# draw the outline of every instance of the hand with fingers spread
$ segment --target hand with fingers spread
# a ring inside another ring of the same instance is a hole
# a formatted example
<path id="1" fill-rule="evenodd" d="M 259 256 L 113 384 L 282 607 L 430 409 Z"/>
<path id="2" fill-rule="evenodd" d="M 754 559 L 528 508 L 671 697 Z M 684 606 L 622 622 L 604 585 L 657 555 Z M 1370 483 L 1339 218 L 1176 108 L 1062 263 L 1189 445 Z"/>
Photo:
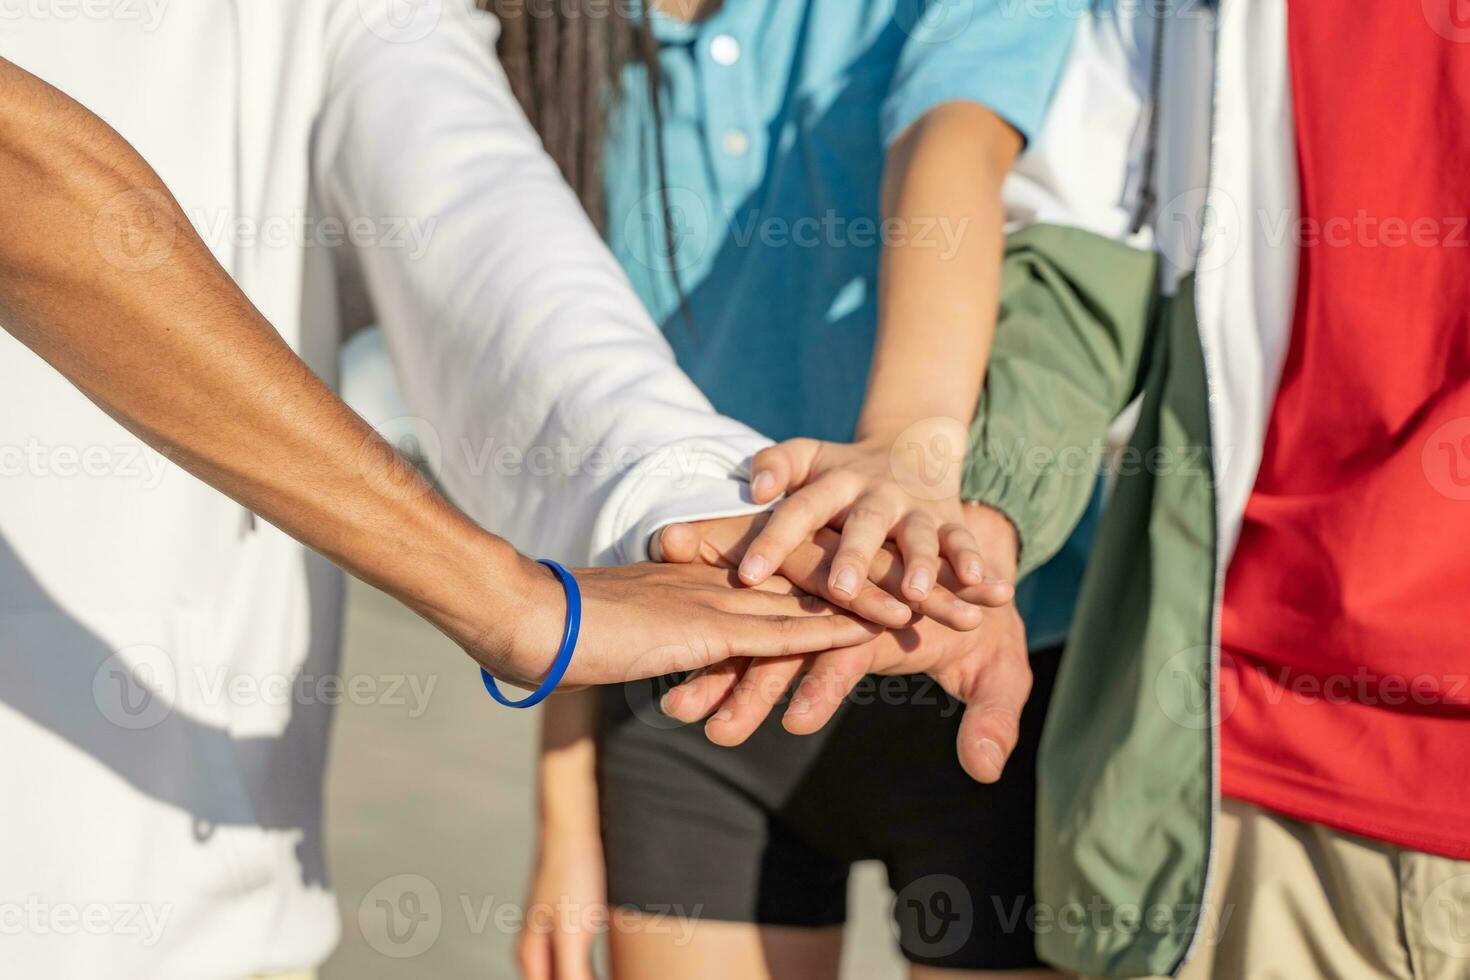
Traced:
<path id="1" fill-rule="evenodd" d="M 781 567 L 790 554 L 826 526 L 841 527 L 840 544 L 831 560 L 829 577 L 822 594 L 845 606 L 870 575 L 871 567 L 885 544 L 891 540 L 904 561 L 899 595 L 913 603 L 924 603 L 935 589 L 944 562 L 960 586 L 975 589 L 976 599 L 987 606 L 1009 602 L 1012 592 L 1008 578 L 986 565 L 986 557 L 964 522 L 959 490 L 966 435 L 962 422 L 937 417 L 912 425 L 891 436 L 870 436 L 853 445 L 793 439 L 759 453 L 752 462 L 753 494 L 757 502 L 766 503 L 788 492 L 760 533 L 751 541 L 740 564 L 741 581 L 754 586 Z"/>
<path id="2" fill-rule="evenodd" d="M 987 611 L 977 630 L 962 633 L 926 617 L 901 630 L 890 631 L 864 645 L 814 655 L 772 658 L 757 662 L 737 658 L 700 671 L 664 696 L 663 710 L 676 719 L 690 723 L 715 712 L 706 724 L 706 734 L 719 745 L 737 745 L 744 741 L 785 697 L 798 677 L 803 676 L 784 714 L 783 725 L 794 734 L 811 734 L 827 724 L 849 692 L 867 674 L 927 673 L 967 706 L 957 748 L 962 765 L 980 782 L 997 780 L 1015 743 L 1020 711 L 1030 691 L 1031 679 L 1024 627 L 1012 603 Z M 670 528 L 665 537 L 665 556 L 670 560 L 718 562 L 731 537 L 750 532 L 723 520 Z M 1015 567 L 1016 540 L 1013 528 L 1003 516 L 988 507 L 966 506 L 961 516 L 971 533 L 997 556 L 997 569 L 1010 575 Z M 875 563 L 894 576 L 899 564 L 891 549 L 881 549 Z M 818 573 L 823 561 L 808 559 L 807 575 Z M 833 543 L 829 537 L 819 549 L 829 554 Z"/>

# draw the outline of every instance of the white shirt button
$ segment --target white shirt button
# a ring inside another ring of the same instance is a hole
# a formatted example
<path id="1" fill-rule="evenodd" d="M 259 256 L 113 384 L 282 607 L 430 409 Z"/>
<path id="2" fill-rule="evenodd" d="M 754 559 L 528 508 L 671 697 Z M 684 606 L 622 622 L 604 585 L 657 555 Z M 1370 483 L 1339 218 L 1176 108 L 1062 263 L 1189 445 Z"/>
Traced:
<path id="1" fill-rule="evenodd" d="M 734 37 L 728 34 L 721 34 L 714 37 L 710 43 L 709 50 L 711 58 L 718 64 L 722 66 L 732 66 L 739 60 L 742 50 L 739 41 Z"/>
<path id="2" fill-rule="evenodd" d="M 722 147 L 728 155 L 737 157 L 742 156 L 749 150 L 750 142 L 747 133 L 739 129 L 732 129 L 725 132 L 722 138 Z"/>

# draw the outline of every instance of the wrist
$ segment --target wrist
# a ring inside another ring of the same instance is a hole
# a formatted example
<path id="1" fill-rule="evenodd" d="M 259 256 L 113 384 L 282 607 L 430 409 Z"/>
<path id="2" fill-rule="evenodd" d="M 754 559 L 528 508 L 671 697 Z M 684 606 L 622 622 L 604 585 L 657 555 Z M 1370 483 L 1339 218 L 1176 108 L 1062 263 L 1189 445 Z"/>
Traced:
<path id="1" fill-rule="evenodd" d="M 520 554 L 507 542 L 484 531 L 466 520 L 463 526 L 451 528 L 435 542 L 430 558 L 413 562 L 426 581 L 424 598 L 404 600 L 455 642 L 495 677 L 514 683 L 532 683 L 549 668 L 555 656 L 565 603 L 560 587 L 551 571 Z"/>
<path id="2" fill-rule="evenodd" d="M 951 403 L 936 403 L 922 406 L 908 406 L 901 409 L 885 409 L 879 406 L 864 410 L 855 428 L 854 441 L 860 443 L 891 443 L 910 430 L 937 431 L 967 434 L 974 405 L 962 409 Z"/>
<path id="3" fill-rule="evenodd" d="M 512 560 L 500 559 L 499 576 L 494 580 L 495 602 L 482 605 L 482 614 L 494 633 L 496 662 L 484 664 L 497 679 L 533 688 L 543 680 L 556 658 L 567 612 L 567 596 L 552 569 L 514 552 Z"/>

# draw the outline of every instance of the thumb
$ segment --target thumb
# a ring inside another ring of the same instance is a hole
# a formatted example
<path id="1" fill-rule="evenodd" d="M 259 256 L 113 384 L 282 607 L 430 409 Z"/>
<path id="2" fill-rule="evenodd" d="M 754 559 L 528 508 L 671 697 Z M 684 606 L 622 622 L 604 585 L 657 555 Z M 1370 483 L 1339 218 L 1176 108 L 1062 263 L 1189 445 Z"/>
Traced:
<path id="1" fill-rule="evenodd" d="M 668 525 L 660 532 L 661 560 L 668 563 L 686 564 L 694 562 L 698 557 L 701 540 L 701 534 L 693 525 L 685 523 Z"/>
<path id="2" fill-rule="evenodd" d="M 1001 654 L 978 678 L 975 695 L 968 699 L 957 737 L 957 749 L 961 765 L 972 778 L 984 784 L 998 781 L 1019 738 L 1020 716 L 1031 689 L 1032 676 L 1027 655 L 1023 649 Z"/>
<path id="3" fill-rule="evenodd" d="M 751 465 L 753 499 L 758 503 L 768 503 L 793 488 L 805 484 L 810 477 L 820 445 L 819 441 L 807 438 L 795 438 L 763 450 L 753 457 Z"/>

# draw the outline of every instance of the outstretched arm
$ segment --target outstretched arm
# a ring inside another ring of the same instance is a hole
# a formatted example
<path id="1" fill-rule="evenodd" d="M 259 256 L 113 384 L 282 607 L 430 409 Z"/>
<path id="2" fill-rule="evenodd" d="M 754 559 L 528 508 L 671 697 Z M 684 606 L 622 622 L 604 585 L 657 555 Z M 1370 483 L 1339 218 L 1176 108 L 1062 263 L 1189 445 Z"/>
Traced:
<path id="1" fill-rule="evenodd" d="M 750 500 L 744 464 L 770 441 L 715 410 L 686 374 L 525 117 L 494 55 L 496 20 L 464 3 L 445 4 L 431 33 L 410 43 L 392 42 L 391 4 L 333 3 L 328 33 L 331 68 L 313 143 L 314 185 L 322 208 L 346 224 L 363 217 L 412 216 L 426 232 L 419 250 L 361 243 L 337 253 L 366 292 L 396 366 L 410 413 L 431 425 L 443 450 L 438 474 L 452 500 L 521 549 L 569 563 L 618 564 L 643 560 L 655 530 L 673 521 L 760 511 Z"/>
<path id="2" fill-rule="evenodd" d="M 844 597 L 865 580 L 876 553 L 891 536 L 904 558 L 903 595 L 912 602 L 923 602 L 937 583 L 941 558 L 946 559 L 961 584 L 974 587 L 993 580 L 980 594 L 987 605 L 1010 601 L 1010 584 L 987 574 L 979 547 L 962 520 L 959 493 L 966 430 L 978 399 L 995 324 L 1003 244 L 1002 183 L 1021 147 L 1020 134 L 988 108 L 971 102 L 950 102 L 933 109 L 905 131 L 890 149 L 885 180 L 885 218 L 907 233 L 884 246 L 880 274 L 879 330 L 867 394 L 852 446 L 797 439 L 757 454 L 753 466 L 757 500 L 770 499 L 790 487 L 800 487 L 777 510 L 740 565 L 743 579 L 753 585 L 782 564 L 789 551 L 823 525 L 842 523 L 842 544 L 832 563 L 830 586 Z"/>
<path id="3" fill-rule="evenodd" d="M 28 73 L 0 59 L 0 209 L 7 231 L 0 239 L 0 323 L 131 431 L 200 478 L 357 575 L 400 599 L 458 641 L 480 663 L 510 681 L 532 683 L 545 672 L 560 634 L 564 603 L 556 581 L 446 502 L 299 360 L 207 251 L 158 177 L 125 141 L 86 109 Z M 794 596 L 733 592 L 714 569 L 691 577 L 637 565 L 584 574 L 584 641 L 567 679 L 585 684 L 663 673 L 740 653 L 777 654 L 866 640 L 871 630 Z"/>
<path id="4" fill-rule="evenodd" d="M 791 545 L 797 526 L 824 523 L 843 528 L 842 550 L 833 563 L 832 585 L 856 584 L 886 538 L 895 541 L 905 561 L 904 595 L 920 601 L 932 587 L 942 558 L 963 584 L 978 587 L 983 604 L 1008 603 L 1013 593 L 982 555 L 959 517 L 958 502 L 967 423 L 973 415 L 996 319 L 1003 221 L 1001 185 L 1024 141 L 1038 134 L 1071 44 L 1075 17 L 1017 18 L 1001 0 L 977 0 L 957 22 L 949 5 L 931 4 L 900 26 L 907 35 L 879 121 L 889 147 L 883 201 L 886 218 L 896 219 L 901 238 L 886 237 L 880 277 L 880 336 L 855 446 L 796 441 L 766 452 L 754 463 L 756 499 L 772 499 L 783 490 L 809 485 L 786 502 L 740 571 L 749 584 L 781 565 L 775 558 Z"/>

